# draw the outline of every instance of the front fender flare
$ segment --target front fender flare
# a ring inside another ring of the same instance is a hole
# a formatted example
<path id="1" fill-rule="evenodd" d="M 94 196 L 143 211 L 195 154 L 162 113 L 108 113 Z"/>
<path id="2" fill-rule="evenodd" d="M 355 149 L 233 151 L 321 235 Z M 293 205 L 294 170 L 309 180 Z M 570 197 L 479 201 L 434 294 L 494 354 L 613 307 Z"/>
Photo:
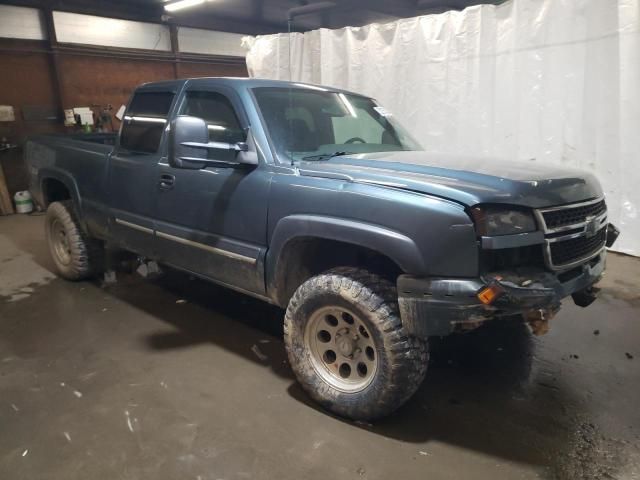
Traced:
<path id="1" fill-rule="evenodd" d="M 266 280 L 267 288 L 275 298 L 279 295 L 276 280 L 282 255 L 289 241 L 306 238 L 314 238 L 332 240 L 365 247 L 388 257 L 396 263 L 405 273 L 420 274 L 426 271 L 423 256 L 419 249 L 412 239 L 401 233 L 377 225 L 341 218 L 316 215 L 290 215 L 279 220 L 273 231 L 266 257 Z M 282 299 L 273 298 L 277 301 Z"/>

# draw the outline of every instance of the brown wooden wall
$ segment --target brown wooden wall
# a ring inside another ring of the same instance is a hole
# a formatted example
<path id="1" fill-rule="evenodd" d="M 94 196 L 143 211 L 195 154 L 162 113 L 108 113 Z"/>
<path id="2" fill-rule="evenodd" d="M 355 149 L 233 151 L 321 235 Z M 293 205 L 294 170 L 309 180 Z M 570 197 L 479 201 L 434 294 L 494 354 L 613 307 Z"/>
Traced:
<path id="1" fill-rule="evenodd" d="M 174 69 L 172 63 L 160 61 L 151 61 L 71 55 L 61 55 L 59 63 L 59 68 L 62 73 L 60 85 L 62 101 L 65 108 L 85 106 L 112 104 L 116 109 L 122 104 L 126 103 L 133 89 L 142 83 L 163 80 L 174 79 Z"/>
<path id="2" fill-rule="evenodd" d="M 24 109 L 43 108 L 58 112 L 61 119 L 64 108 L 112 105 L 115 113 L 121 104 L 125 104 L 134 88 L 141 83 L 170 79 L 207 76 L 248 76 L 245 64 L 237 59 L 197 58 L 182 58 L 178 55 L 137 52 L 90 48 L 66 48 L 51 50 L 46 42 L 0 39 L 0 62 L 2 74 L 0 78 L 0 105 L 10 105 L 15 108 L 16 122 L 0 122 L 0 137 L 6 137 L 13 143 L 22 144 L 27 136 L 41 133 L 60 132 L 70 132 L 69 128 L 62 125 L 62 121 L 24 121 Z M 0 156 L 11 195 L 26 188 L 26 173 L 22 160 L 21 148 L 7 152 L 0 152 Z M 114 128 L 119 128 L 119 123 L 114 117 Z"/>
<path id="3" fill-rule="evenodd" d="M 51 60 L 46 52 L 36 49 L 29 50 L 0 50 L 0 62 L 2 74 L 0 78 L 0 105 L 10 105 L 14 107 L 16 122 L 0 122 L 0 137 L 6 137 L 12 140 L 21 140 L 25 134 L 45 133 L 57 130 L 57 125 L 46 122 L 26 122 L 23 117 L 22 108 L 40 106 L 52 108 L 57 108 L 57 95 L 51 65 Z"/>
<path id="4" fill-rule="evenodd" d="M 202 63 L 192 63 L 181 61 L 183 62 L 178 63 L 178 78 L 206 77 L 211 76 L 247 77 L 248 75 L 246 65 L 239 66 L 235 65 L 227 65 L 221 64 L 217 65 Z"/>

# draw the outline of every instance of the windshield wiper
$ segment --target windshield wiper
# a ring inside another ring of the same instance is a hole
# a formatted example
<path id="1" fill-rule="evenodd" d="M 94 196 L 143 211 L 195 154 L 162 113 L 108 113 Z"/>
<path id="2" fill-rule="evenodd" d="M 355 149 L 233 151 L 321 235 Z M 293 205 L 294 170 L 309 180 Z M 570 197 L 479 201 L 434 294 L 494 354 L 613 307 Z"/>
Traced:
<path id="1" fill-rule="evenodd" d="M 334 157 L 350 154 L 353 152 L 339 151 L 335 151 L 337 152 L 319 154 L 302 157 L 302 160 L 308 161 L 323 160 L 328 160 Z"/>

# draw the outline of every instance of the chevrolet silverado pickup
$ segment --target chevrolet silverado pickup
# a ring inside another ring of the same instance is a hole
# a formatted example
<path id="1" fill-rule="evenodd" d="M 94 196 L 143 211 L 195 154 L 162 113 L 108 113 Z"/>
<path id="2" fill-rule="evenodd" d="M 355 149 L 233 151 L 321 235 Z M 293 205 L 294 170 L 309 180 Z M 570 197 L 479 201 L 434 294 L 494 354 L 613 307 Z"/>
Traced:
<path id="1" fill-rule="evenodd" d="M 606 247 L 614 243 L 618 230 L 608 222 L 603 190 L 594 176 L 584 172 L 545 165 L 428 153 L 375 99 L 330 87 L 259 79 L 201 78 L 145 84 L 137 88 L 130 99 L 118 134 L 88 134 L 36 137 L 27 142 L 25 155 L 31 176 L 31 193 L 46 213 L 46 238 L 60 276 L 75 281 L 103 271 L 105 249 L 133 252 L 137 258 L 178 269 L 284 308 L 284 340 L 290 364 L 299 382 L 312 398 L 337 415 L 363 420 L 387 415 L 412 396 L 426 375 L 429 339 L 471 330 L 496 318 L 520 319 L 539 334 L 567 296 L 583 307 L 592 302 L 605 267 Z"/>

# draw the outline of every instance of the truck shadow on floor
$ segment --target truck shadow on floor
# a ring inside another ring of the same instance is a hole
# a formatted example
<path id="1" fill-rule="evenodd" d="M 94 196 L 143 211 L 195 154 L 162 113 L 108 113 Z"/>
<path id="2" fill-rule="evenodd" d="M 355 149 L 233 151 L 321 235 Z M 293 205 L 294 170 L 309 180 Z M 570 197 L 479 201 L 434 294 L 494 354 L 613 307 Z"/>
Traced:
<path id="1" fill-rule="evenodd" d="M 544 477 L 567 479 L 617 478 L 614 466 L 608 466 L 602 457 L 612 451 L 602 439 L 589 412 L 589 392 L 582 391 L 571 381 L 571 371 L 559 367 L 561 353 L 549 356 L 548 349 L 538 348 L 539 341 L 520 326 L 504 329 L 490 326 L 462 336 L 452 336 L 433 344 L 431 364 L 426 380 L 412 399 L 396 413 L 371 425 L 356 423 L 333 417 L 325 412 L 327 422 L 336 422 L 361 431 L 364 442 L 370 434 L 415 446 L 415 459 L 429 461 L 429 455 L 437 455 L 440 443 L 469 451 L 492 456 L 495 460 L 516 461 L 536 466 Z M 158 352 L 207 344 L 222 348 L 264 367 L 265 375 L 272 373 L 290 381 L 288 394 L 314 411 L 319 409 L 298 386 L 287 363 L 282 341 L 282 310 L 246 296 L 173 272 L 158 280 L 146 281 L 135 275 L 119 275 L 118 282 L 103 291 L 149 314 L 161 322 L 155 332 L 140 339 L 144 348 Z M 39 265 L 53 272 L 48 252 L 42 238 L 28 229 L 12 229 L 4 233 Z"/>
<path id="2" fill-rule="evenodd" d="M 286 361 L 286 356 L 282 343 L 282 326 L 283 310 L 250 297 L 189 276 L 180 272 L 170 270 L 156 280 L 145 280 L 136 275 L 118 274 L 118 282 L 105 288 L 110 294 L 132 306 L 142 310 L 173 328 L 162 328 L 140 339 L 144 348 L 154 351 L 167 351 L 190 348 L 203 344 L 212 344 L 270 369 L 276 375 L 293 380 L 293 375 Z"/>
<path id="3" fill-rule="evenodd" d="M 548 369 L 537 364 L 548 362 L 535 358 L 536 345 L 540 340 L 532 335 L 524 324 L 496 324 L 488 324 L 473 332 L 431 341 L 431 357 L 426 379 L 413 397 L 398 411 L 386 418 L 370 423 L 349 421 L 335 417 L 337 421 L 351 424 L 372 434 L 416 445 L 414 460 L 432 455 L 430 444 L 443 443 L 509 461 L 539 466 L 541 478 L 570 480 L 585 479 L 614 478 L 617 461 L 610 461 L 615 457 L 582 405 L 582 395 L 563 379 L 551 376 Z M 289 394 L 310 408 L 323 411 L 307 397 L 297 382 L 289 386 Z"/>
<path id="4" fill-rule="evenodd" d="M 310 400 L 295 381 L 287 362 L 282 340 L 282 310 L 241 294 L 200 281 L 178 272 L 171 271 L 156 281 L 145 281 L 134 276 L 126 276 L 108 290 L 117 297 L 171 325 L 172 329 L 159 331 L 140 339 L 147 348 L 158 351 L 186 348 L 204 343 L 211 343 L 269 368 L 274 374 L 292 381 L 287 391 L 292 398 L 338 421 L 373 434 L 408 443 L 420 444 L 415 456 L 429 456 L 429 441 L 441 442 L 515 461 L 553 468 L 553 458 L 561 458 L 571 447 L 570 437 L 576 429 L 577 402 L 571 387 L 556 379 L 543 377 L 536 372 L 534 357 L 537 341 L 523 324 L 491 324 L 465 335 L 456 335 L 432 342 L 430 369 L 426 380 L 411 400 L 396 413 L 371 425 L 337 418 L 326 413 Z"/>

